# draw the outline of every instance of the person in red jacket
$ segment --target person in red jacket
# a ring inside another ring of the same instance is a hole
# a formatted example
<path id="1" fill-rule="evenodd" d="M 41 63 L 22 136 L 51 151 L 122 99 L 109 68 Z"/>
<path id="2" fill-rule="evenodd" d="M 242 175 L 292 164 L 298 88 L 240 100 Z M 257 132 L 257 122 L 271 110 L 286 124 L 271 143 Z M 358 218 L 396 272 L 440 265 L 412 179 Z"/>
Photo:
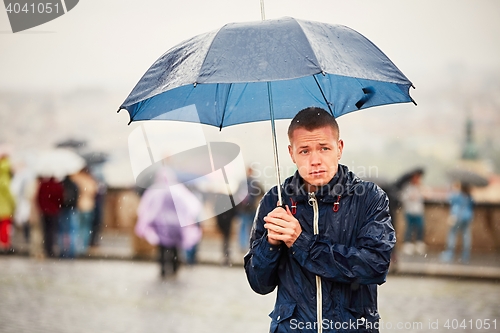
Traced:
<path id="1" fill-rule="evenodd" d="M 54 247 L 54 242 L 57 232 L 59 215 L 63 198 L 63 187 L 61 183 L 52 177 L 50 178 L 40 178 L 39 183 L 39 189 L 37 195 L 37 201 L 41 214 L 44 233 L 44 249 L 47 256 L 51 257 L 55 256 Z"/>
<path id="2" fill-rule="evenodd" d="M 10 190 L 11 172 L 9 160 L 7 154 L 0 152 L 0 252 L 14 253 L 11 246 L 11 233 L 12 217 L 14 213 L 16 205 L 15 204 L 15 200 Z"/>

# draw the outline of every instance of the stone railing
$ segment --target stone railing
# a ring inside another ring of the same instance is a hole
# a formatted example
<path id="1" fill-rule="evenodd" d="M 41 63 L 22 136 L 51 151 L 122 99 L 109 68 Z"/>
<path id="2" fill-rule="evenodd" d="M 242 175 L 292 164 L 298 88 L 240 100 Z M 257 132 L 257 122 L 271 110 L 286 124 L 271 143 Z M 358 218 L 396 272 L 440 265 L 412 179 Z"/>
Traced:
<path id="1" fill-rule="evenodd" d="M 140 200 L 139 196 L 133 189 L 121 188 L 108 189 L 105 206 L 104 213 L 103 227 L 108 230 L 128 232 L 132 232 L 134 226 L 137 218 L 136 214 L 137 206 Z M 491 252 L 500 251 L 500 203 L 477 203 L 475 207 L 474 220 L 472 226 L 472 236 L 473 252 Z M 449 205 L 443 201 L 427 201 L 425 204 L 425 240 L 429 247 L 435 250 L 441 250 L 444 248 L 449 227 L 448 223 Z M 399 245 L 403 243 L 405 227 L 405 223 L 403 215 L 400 211 L 396 217 L 396 226 Z M 214 221 L 208 220 L 203 223 L 204 237 L 219 237 Z M 237 227 L 232 230 L 236 231 Z M 133 241 L 141 243 L 137 240 Z"/>
<path id="2" fill-rule="evenodd" d="M 480 253 L 500 251 L 500 203 L 475 203 L 474 219 L 472 225 L 472 251 Z M 445 246 L 449 228 L 448 219 L 450 207 L 448 203 L 443 201 L 425 201 L 425 241 L 428 246 L 435 250 L 442 250 Z M 396 226 L 398 243 L 402 244 L 403 242 L 406 225 L 402 212 L 398 212 Z M 457 246 L 461 245 L 461 239 L 457 236 Z"/>

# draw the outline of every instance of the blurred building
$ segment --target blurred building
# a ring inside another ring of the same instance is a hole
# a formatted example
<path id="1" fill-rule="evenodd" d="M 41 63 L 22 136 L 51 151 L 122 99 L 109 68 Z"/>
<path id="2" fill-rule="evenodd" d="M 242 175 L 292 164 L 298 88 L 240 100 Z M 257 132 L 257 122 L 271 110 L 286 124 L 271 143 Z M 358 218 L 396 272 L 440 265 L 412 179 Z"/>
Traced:
<path id="1" fill-rule="evenodd" d="M 500 175 L 495 174 L 488 160 L 482 156 L 481 152 L 475 140 L 474 123 L 470 117 L 466 121 L 464 129 L 464 138 L 459 159 L 456 162 L 452 171 L 460 170 L 463 177 L 471 177 L 471 181 L 484 180 L 484 184 L 480 186 L 472 186 L 472 195 L 476 204 L 472 229 L 473 244 L 472 253 L 500 252 Z M 448 197 L 455 181 L 459 180 L 450 176 L 451 172 L 447 176 L 449 180 L 449 185 L 444 187 L 425 187 L 424 195 L 426 199 L 425 206 L 425 241 L 432 251 L 436 251 L 444 249 L 449 226 L 447 222 L 450 207 L 448 201 Z M 404 220 L 401 215 L 398 220 L 397 231 L 399 239 L 403 238 L 405 227 Z"/>
<path id="2" fill-rule="evenodd" d="M 488 186 L 473 187 L 472 192 L 473 197 L 476 202 L 480 203 L 484 202 L 489 203 L 500 203 L 500 175 L 495 174 L 491 165 L 480 153 L 479 149 L 475 141 L 474 132 L 474 124 L 471 118 L 468 116 L 465 126 L 465 140 L 462 149 L 461 159 L 458 163 L 459 167 L 476 173 L 488 181 Z"/>

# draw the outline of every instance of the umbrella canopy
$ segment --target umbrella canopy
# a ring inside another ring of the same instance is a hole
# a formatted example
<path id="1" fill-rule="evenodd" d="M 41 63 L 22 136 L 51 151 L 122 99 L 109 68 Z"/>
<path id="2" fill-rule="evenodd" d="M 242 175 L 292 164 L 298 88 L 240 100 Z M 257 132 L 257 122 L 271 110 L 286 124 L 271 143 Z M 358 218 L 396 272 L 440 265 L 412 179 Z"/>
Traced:
<path id="1" fill-rule="evenodd" d="M 478 187 L 486 187 L 489 183 L 488 179 L 477 173 L 470 170 L 456 168 L 448 171 L 448 175 L 452 180 L 460 182 L 460 183 Z"/>
<path id="2" fill-rule="evenodd" d="M 422 175 L 425 173 L 425 169 L 422 167 L 416 167 L 414 168 L 409 170 L 397 178 L 397 179 L 394 183 L 395 188 L 399 190 L 403 188 L 406 184 L 410 182 L 414 175 L 418 174 Z"/>
<path id="3" fill-rule="evenodd" d="M 409 89 L 412 84 L 384 53 L 365 37 L 348 27 L 288 18 L 255 22 L 228 24 L 218 30 L 199 35 L 174 47 L 161 56 L 144 75 L 121 106 L 129 112 L 131 121 L 153 119 L 165 119 L 198 122 L 220 127 L 263 120 L 292 118 L 301 109 L 311 106 L 323 107 L 337 117 L 352 111 L 384 104 L 410 102 Z M 173 110 L 195 104 L 200 119 L 189 117 L 183 118 L 177 113 L 168 114 Z M 269 115 L 271 103 L 274 115 Z"/>
<path id="4" fill-rule="evenodd" d="M 217 30 L 196 36 L 175 46 L 158 59 L 143 76 L 118 110 L 126 109 L 130 116 L 130 122 L 150 119 L 188 121 L 221 127 L 244 123 L 267 120 L 271 120 L 277 182 L 281 184 L 274 120 L 293 118 L 300 110 L 311 106 L 322 107 L 337 117 L 353 111 L 380 105 L 413 101 L 409 94 L 409 88 L 413 85 L 382 51 L 366 38 L 348 27 L 285 17 L 281 19 L 228 24 Z M 173 111 L 192 105 L 196 108 L 197 114 Z M 278 198 L 281 199 L 281 190 L 278 185 Z"/>
<path id="5" fill-rule="evenodd" d="M 86 146 L 86 141 L 84 140 L 80 140 L 72 138 L 57 142 L 56 145 L 57 148 L 62 148 L 75 149 L 77 150 L 82 148 Z"/>
<path id="6" fill-rule="evenodd" d="M 84 159 L 88 165 L 102 164 L 108 161 L 109 157 L 109 153 L 96 151 L 94 152 L 88 152 L 81 155 Z"/>
<path id="7" fill-rule="evenodd" d="M 81 170 L 85 165 L 85 160 L 75 152 L 71 150 L 60 148 L 39 153 L 36 165 L 36 173 L 42 177 L 54 177 L 60 179 L 64 178 L 65 176 L 73 174 Z"/>

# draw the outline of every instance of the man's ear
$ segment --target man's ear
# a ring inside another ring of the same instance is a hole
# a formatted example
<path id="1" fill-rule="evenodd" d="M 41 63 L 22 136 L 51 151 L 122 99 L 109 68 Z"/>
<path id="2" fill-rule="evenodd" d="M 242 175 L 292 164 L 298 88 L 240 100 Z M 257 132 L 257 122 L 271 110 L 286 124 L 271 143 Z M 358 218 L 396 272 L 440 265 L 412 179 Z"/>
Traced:
<path id="1" fill-rule="evenodd" d="M 341 159 L 344 146 L 344 143 L 342 139 L 339 139 L 338 144 L 338 153 L 339 151 L 338 160 L 340 160 Z"/>
<path id="2" fill-rule="evenodd" d="M 296 163 L 293 155 L 293 149 L 291 145 L 288 145 L 288 150 L 291 158 L 294 164 Z"/>

